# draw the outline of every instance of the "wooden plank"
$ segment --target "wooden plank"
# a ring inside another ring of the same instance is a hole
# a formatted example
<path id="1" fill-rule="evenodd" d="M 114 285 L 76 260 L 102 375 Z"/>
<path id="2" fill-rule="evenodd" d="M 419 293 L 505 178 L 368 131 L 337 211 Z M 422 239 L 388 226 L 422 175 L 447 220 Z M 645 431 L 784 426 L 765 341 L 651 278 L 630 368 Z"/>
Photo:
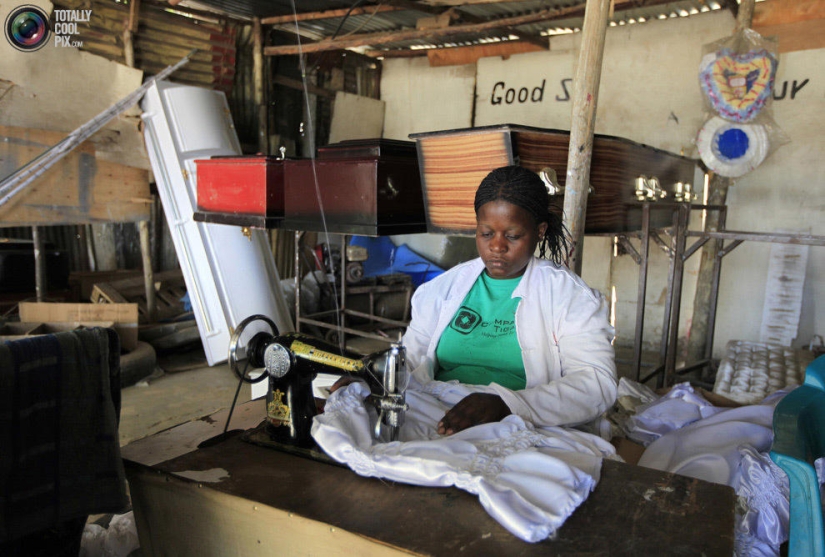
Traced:
<path id="1" fill-rule="evenodd" d="M 776 25 L 753 27 L 758 32 L 763 36 L 769 36 L 778 38 L 778 49 L 780 53 L 825 48 L 825 19 L 801 21 Z"/>
<path id="2" fill-rule="evenodd" d="M 76 300 L 89 300 L 94 285 L 101 282 L 112 282 L 116 280 L 121 280 L 125 278 L 140 277 L 142 272 L 138 270 L 115 270 L 111 271 L 72 271 L 69 276 L 69 285 Z"/>
<path id="3" fill-rule="evenodd" d="M 98 222 L 135 222 L 148 219 L 150 206 L 145 201 L 150 197 L 148 171 L 97 159 L 92 141 L 86 141 L 68 154 L 0 210 L 0 227 L 17 226 L 80 224 Z M 0 176 L 7 176 L 65 138 L 65 133 L 0 125 Z"/>
<path id="4" fill-rule="evenodd" d="M 326 39 L 315 43 L 303 44 L 300 49 L 298 45 L 273 46 L 264 48 L 264 54 L 269 56 L 286 55 L 294 55 L 300 52 L 307 53 L 344 49 L 368 45 L 373 46 L 402 41 L 420 39 L 434 40 L 441 37 L 446 37 L 458 34 L 470 34 L 484 32 L 501 27 L 514 26 L 554 19 L 572 14 L 581 10 L 581 5 L 572 7 L 545 9 L 529 14 L 509 17 L 481 23 L 451 26 L 443 29 L 415 30 L 408 30 L 351 35 L 344 38 L 334 40 Z"/>
<path id="5" fill-rule="evenodd" d="M 430 66 L 434 67 L 454 65 L 463 65 L 475 63 L 479 58 L 496 56 L 500 56 L 505 59 L 514 54 L 546 50 L 537 45 L 522 41 L 508 41 L 508 42 L 453 48 L 433 49 L 426 51 Z"/>
<path id="6" fill-rule="evenodd" d="M 138 32 L 139 17 L 140 5 L 140 0 L 131 0 L 129 6 L 129 17 L 128 21 L 125 26 L 128 31 L 133 34 Z"/>
<path id="7" fill-rule="evenodd" d="M 770 0 L 756 4 L 752 22 L 753 28 L 779 25 L 812 20 L 825 20 L 825 3 L 820 0 Z M 820 32 L 825 32 L 821 26 Z"/>
<path id="8" fill-rule="evenodd" d="M 107 303 L 128 303 L 127 299 L 108 283 L 98 283 L 93 286 L 91 296 L 91 302 L 96 304 Z"/>
<path id="9" fill-rule="evenodd" d="M 376 13 L 385 12 L 396 11 L 404 9 L 386 5 L 371 6 L 373 7 L 328 10 L 319 12 L 310 12 L 269 17 L 263 18 L 259 21 L 263 25 L 270 25 L 291 24 L 297 21 L 307 21 L 354 16 L 363 14 L 372 15 Z"/>
<path id="10" fill-rule="evenodd" d="M 148 469 L 127 461 L 130 484 L 142 490 L 148 477 L 154 477 L 159 485 L 190 483 L 206 512 L 222 513 L 223 503 L 215 501 L 216 492 L 240 501 L 244 507 L 270 513 L 279 512 L 296 520 L 309 520 L 317 525 L 314 535 L 307 531 L 292 533 L 288 522 L 277 528 L 271 521 L 247 519 L 245 532 L 232 538 L 242 544 L 245 537 L 255 542 L 264 531 L 278 530 L 284 543 L 299 544 L 302 554 L 330 554 L 326 542 L 316 539 L 323 532 L 338 532 L 371 542 L 364 548 L 391 554 L 399 551 L 414 555 L 455 556 L 463 548 L 471 555 L 518 555 L 523 557 L 554 555 L 731 555 L 733 550 L 735 494 L 730 487 L 605 459 L 601 479 L 593 492 L 559 530 L 555 539 L 529 544 L 515 537 L 489 516 L 475 496 L 455 488 L 428 488 L 362 477 L 347 468 L 246 443 L 236 437 Z M 179 506 L 173 497 L 159 504 L 139 496 L 135 515 L 143 515 L 165 531 L 165 551 L 179 555 L 190 555 L 192 535 L 186 535 L 177 527 L 163 524 L 163 516 L 178 516 Z M 187 471 L 199 471 L 222 469 L 224 478 L 213 483 L 185 478 Z M 159 543 L 154 526 L 143 530 Z M 338 554 L 349 545 L 336 545 Z M 415 527 L 411 527 L 410 517 L 415 517 Z M 287 545 L 278 545 L 288 555 Z"/>
<path id="11" fill-rule="evenodd" d="M 138 224 L 139 230 L 144 280 L 144 291 L 147 303 L 147 317 L 150 322 L 156 321 L 157 317 L 157 307 L 156 292 L 154 282 L 154 272 L 151 254 L 151 244 L 149 227 L 147 221 L 143 221 Z"/>

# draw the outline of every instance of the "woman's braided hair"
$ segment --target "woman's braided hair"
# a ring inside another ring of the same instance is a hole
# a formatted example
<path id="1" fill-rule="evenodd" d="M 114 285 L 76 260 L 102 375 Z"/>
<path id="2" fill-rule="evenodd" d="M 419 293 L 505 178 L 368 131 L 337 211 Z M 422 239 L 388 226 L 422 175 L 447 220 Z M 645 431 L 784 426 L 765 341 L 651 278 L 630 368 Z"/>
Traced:
<path id="1" fill-rule="evenodd" d="M 481 206 L 491 201 L 502 200 L 522 208 L 529 212 L 533 217 L 537 226 L 543 222 L 548 224 L 545 234 L 539 241 L 539 256 L 550 260 L 558 264 L 564 264 L 567 256 L 568 246 L 567 234 L 560 217 L 549 211 L 550 198 L 546 186 L 540 177 L 532 171 L 520 166 L 508 166 L 494 169 L 481 182 L 476 192 L 474 204 L 476 216 Z"/>

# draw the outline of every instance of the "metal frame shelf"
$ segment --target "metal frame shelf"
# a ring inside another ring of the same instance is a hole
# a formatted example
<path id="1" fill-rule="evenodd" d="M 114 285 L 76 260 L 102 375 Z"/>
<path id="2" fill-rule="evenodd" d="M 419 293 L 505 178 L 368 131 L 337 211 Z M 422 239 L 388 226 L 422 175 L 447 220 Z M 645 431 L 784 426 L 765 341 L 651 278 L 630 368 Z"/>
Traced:
<path id="1" fill-rule="evenodd" d="M 637 309 L 632 368 L 637 381 L 644 383 L 657 376 L 657 386 L 670 385 L 677 376 L 699 369 L 712 368 L 712 356 L 722 259 L 745 241 L 750 241 L 825 246 L 825 236 L 798 234 L 767 233 L 725 230 L 727 207 L 723 205 L 707 205 L 671 202 L 644 203 L 641 230 L 633 233 L 610 234 L 617 237 L 640 268 L 637 292 Z M 685 262 L 711 240 L 718 244 L 712 271 L 709 317 L 704 356 L 700 361 L 686 363 L 682 368 L 676 368 L 680 310 Z M 664 249 L 670 258 L 659 363 L 647 376 L 641 378 L 641 361 L 650 238 Z M 688 231 L 691 210 L 719 211 L 719 231 Z M 673 212 L 673 225 L 668 229 L 650 229 L 650 210 L 669 210 Z M 658 233 L 663 230 L 669 230 L 671 237 L 670 245 L 666 244 Z M 641 243 L 640 250 L 635 250 L 628 237 L 638 237 Z M 687 245 L 687 237 L 699 238 L 692 245 Z M 709 379 L 706 374 L 702 379 Z"/>

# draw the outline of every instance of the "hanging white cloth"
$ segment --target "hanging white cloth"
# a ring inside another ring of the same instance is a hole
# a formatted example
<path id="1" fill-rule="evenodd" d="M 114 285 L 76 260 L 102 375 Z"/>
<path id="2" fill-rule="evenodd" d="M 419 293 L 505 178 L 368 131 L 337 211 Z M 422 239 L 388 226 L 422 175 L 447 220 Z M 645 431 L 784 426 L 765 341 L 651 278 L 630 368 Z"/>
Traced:
<path id="1" fill-rule="evenodd" d="M 371 436 L 377 416 L 364 402 L 370 391 L 364 383 L 354 383 L 333 393 L 327 401 L 324 413 L 314 418 L 312 437 L 331 458 L 346 464 L 361 476 L 376 477 L 415 485 L 439 487 L 454 486 L 476 495 L 487 512 L 511 533 L 528 542 L 536 542 L 551 536 L 586 498 L 598 482 L 602 457 L 617 458 L 613 446 L 595 435 L 558 427 L 537 429 L 519 417 L 512 415 L 499 422 L 479 425 L 450 436 L 441 436 L 436 431 L 437 424 L 447 410 L 471 391 L 459 384 L 434 381 L 426 386 L 407 389 L 406 400 L 410 407 L 396 442 L 378 443 Z"/>

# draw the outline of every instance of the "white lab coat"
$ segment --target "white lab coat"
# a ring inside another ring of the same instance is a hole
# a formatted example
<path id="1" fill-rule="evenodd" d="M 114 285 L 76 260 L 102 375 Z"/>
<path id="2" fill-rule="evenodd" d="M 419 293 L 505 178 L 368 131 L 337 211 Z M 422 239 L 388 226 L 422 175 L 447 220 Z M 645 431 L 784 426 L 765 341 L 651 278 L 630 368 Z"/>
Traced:
<path id="1" fill-rule="evenodd" d="M 567 269 L 542 259 L 532 258 L 512 296 L 521 298 L 515 314 L 517 338 L 522 351 L 526 375 L 526 389 L 514 391 L 494 383 L 488 386 L 469 386 L 473 391 L 498 394 L 514 414 L 538 426 L 578 425 L 593 421 L 614 404 L 617 393 L 617 380 L 612 342 L 614 331 L 607 318 L 607 305 L 599 292 L 590 288 L 576 275 Z M 402 340 L 413 378 L 423 386 L 433 381 L 438 341 L 485 266 L 478 258 L 457 266 L 419 287 L 412 298 L 412 320 Z"/>

